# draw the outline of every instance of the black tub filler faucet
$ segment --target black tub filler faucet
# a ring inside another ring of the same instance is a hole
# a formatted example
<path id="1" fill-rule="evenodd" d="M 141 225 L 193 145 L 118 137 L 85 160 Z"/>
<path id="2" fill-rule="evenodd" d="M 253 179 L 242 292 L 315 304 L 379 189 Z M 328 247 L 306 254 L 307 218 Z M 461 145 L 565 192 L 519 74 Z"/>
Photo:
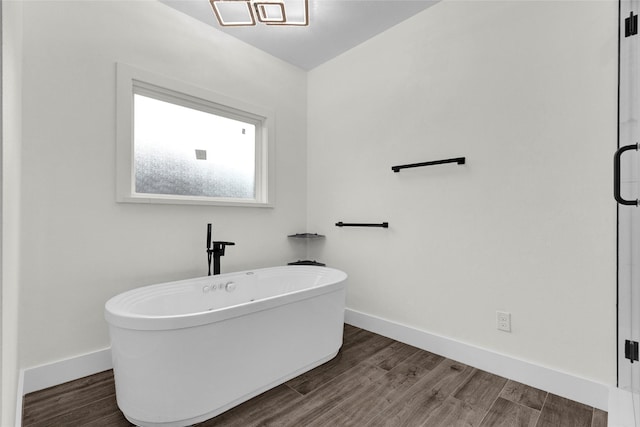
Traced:
<path id="1" fill-rule="evenodd" d="M 211 269 L 213 258 L 213 274 L 216 275 L 220 274 L 220 257 L 225 255 L 225 250 L 226 246 L 232 246 L 236 244 L 234 242 L 220 241 L 212 241 L 212 225 L 210 222 L 207 227 L 207 234 L 206 249 L 208 257 L 208 273 L 209 277 L 212 274 Z"/>

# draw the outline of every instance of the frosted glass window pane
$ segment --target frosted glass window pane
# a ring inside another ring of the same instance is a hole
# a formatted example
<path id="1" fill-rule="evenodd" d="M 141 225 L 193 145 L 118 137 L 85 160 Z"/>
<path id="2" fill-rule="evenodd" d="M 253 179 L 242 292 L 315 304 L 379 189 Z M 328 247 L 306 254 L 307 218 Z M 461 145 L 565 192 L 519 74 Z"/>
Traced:
<path id="1" fill-rule="evenodd" d="M 229 198 L 255 199 L 256 141 L 256 125 L 135 94 L 134 99 L 134 148 L 135 192 L 140 193 Z"/>

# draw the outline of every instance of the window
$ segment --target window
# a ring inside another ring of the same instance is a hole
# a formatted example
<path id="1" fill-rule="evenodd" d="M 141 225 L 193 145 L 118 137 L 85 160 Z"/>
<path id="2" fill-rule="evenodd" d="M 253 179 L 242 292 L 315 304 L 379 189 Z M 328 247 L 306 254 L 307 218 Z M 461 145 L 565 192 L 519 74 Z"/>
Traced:
<path id="1" fill-rule="evenodd" d="M 140 194 L 157 194 L 255 200 L 256 138 L 256 124 L 190 108 L 139 94 L 134 90 L 134 149 L 135 193 Z"/>
<path id="2" fill-rule="evenodd" d="M 118 202 L 210 204 L 240 206 L 271 206 L 273 202 L 273 181 L 270 177 L 274 171 L 268 166 L 273 157 L 273 115 L 263 108 L 247 105 L 210 92 L 118 63 Z"/>

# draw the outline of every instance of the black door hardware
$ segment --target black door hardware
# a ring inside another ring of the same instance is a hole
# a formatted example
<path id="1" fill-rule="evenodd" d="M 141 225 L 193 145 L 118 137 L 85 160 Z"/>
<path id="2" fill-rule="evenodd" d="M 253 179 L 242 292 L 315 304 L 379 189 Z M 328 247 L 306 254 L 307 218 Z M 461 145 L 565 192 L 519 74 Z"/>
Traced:
<path id="1" fill-rule="evenodd" d="M 633 13 L 633 11 L 631 11 L 629 17 L 625 18 L 625 37 L 629 37 L 638 33 L 638 15 Z"/>
<path id="2" fill-rule="evenodd" d="M 640 205 L 640 200 L 629 200 L 622 198 L 621 193 L 620 183 L 621 179 L 620 172 L 620 167 L 621 157 L 624 152 L 632 150 L 639 150 L 639 144 L 634 144 L 621 147 L 615 152 L 614 159 L 614 197 L 618 203 L 625 205 L 631 205 L 636 206 Z"/>
<path id="3" fill-rule="evenodd" d="M 635 361 L 639 361 L 639 343 L 635 341 L 625 340 L 625 358 L 630 360 L 631 364 Z"/>

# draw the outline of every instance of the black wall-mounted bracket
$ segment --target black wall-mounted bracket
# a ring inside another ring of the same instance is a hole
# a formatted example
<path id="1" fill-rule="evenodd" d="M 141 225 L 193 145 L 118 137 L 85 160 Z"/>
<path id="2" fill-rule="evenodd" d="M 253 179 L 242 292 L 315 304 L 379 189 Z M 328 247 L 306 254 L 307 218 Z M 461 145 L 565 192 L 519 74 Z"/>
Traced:
<path id="1" fill-rule="evenodd" d="M 378 223 L 380 224 L 374 223 L 349 223 L 337 222 L 335 225 L 338 227 L 375 227 L 386 228 L 390 227 L 388 222 Z"/>
<path id="2" fill-rule="evenodd" d="M 297 234 L 288 235 L 289 238 L 308 239 L 320 239 L 326 237 L 323 235 L 321 235 L 317 233 L 295 233 Z"/>
<path id="3" fill-rule="evenodd" d="M 631 11 L 629 17 L 625 18 L 625 37 L 629 37 L 637 34 L 638 32 L 638 15 L 633 13 L 633 11 Z"/>
<path id="4" fill-rule="evenodd" d="M 397 173 L 402 169 L 419 167 L 435 165 L 450 163 L 456 163 L 462 165 L 466 163 L 466 157 L 458 157 L 456 158 L 447 159 L 441 160 L 424 162 L 411 164 L 401 165 L 391 167 L 392 171 Z"/>

